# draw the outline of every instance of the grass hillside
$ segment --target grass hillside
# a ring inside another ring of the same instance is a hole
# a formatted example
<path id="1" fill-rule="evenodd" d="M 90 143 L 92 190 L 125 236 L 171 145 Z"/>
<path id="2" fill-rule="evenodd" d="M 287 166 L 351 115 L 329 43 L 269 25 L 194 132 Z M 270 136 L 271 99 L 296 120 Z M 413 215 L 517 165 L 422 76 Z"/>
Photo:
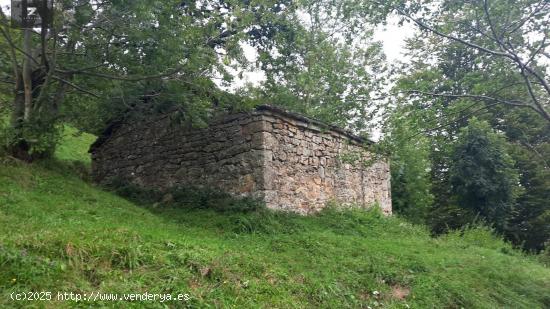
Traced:
<path id="1" fill-rule="evenodd" d="M 57 153 L 57 160 L 29 165 L 4 158 L 0 164 L 0 308 L 24 307 L 49 308 L 104 306 L 116 308 L 125 307 L 172 308 L 177 307 L 304 308 L 550 308 L 550 269 L 538 262 L 536 256 L 526 256 L 493 236 L 485 229 L 476 229 L 432 239 L 425 228 L 412 225 L 396 217 L 384 218 L 376 212 L 328 210 L 316 216 L 306 217 L 265 211 L 213 210 L 199 206 L 210 203 L 207 198 L 196 199 L 197 205 L 136 204 L 83 180 L 83 169 L 90 164 L 86 151 L 94 136 L 69 131 Z M 55 301 L 57 291 L 81 293 L 188 293 L 190 301 L 155 302 Z M 11 301 L 12 292 L 53 291 L 53 301 Z"/>

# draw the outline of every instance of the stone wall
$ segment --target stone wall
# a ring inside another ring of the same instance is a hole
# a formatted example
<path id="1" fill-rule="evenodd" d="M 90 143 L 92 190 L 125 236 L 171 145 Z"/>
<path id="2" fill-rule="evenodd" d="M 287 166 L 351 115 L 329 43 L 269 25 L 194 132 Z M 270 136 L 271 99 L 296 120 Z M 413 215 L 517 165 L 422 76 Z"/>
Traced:
<path id="1" fill-rule="evenodd" d="M 278 110 L 264 110 L 262 118 L 267 126 L 262 135 L 264 143 L 266 165 L 264 173 L 265 201 L 269 207 L 308 213 L 318 211 L 331 201 L 350 205 L 369 206 L 377 202 L 385 213 L 391 214 L 390 177 L 388 162 L 383 161 L 371 162 L 369 153 L 365 152 L 360 139 L 335 128 L 329 128 L 307 118 L 281 114 Z"/>
<path id="2" fill-rule="evenodd" d="M 249 196 L 262 199 L 269 208 L 289 210 L 305 214 L 320 210 L 328 201 L 367 206 L 378 202 L 384 212 L 391 213 L 389 169 L 387 162 L 379 161 L 367 166 L 345 159 L 353 155 L 366 159 L 370 156 L 360 146 L 361 140 L 340 129 L 327 126 L 310 119 L 271 107 L 264 106 L 252 112 L 235 114 L 213 120 L 207 128 L 200 129 L 184 127 L 171 119 L 171 114 L 149 117 L 148 121 L 121 122 L 91 147 L 93 175 L 96 181 L 106 183 L 118 178 L 144 187 L 164 189 L 175 186 L 193 186 L 215 188 L 240 196 Z"/>
<path id="3" fill-rule="evenodd" d="M 242 195 L 251 195 L 261 188 L 263 152 L 252 144 L 259 142 L 252 139 L 252 132 L 248 132 L 258 123 L 259 117 L 241 114 L 217 120 L 205 129 L 187 128 L 170 119 L 171 114 L 153 117 L 145 122 L 123 123 L 104 141 L 91 147 L 93 176 L 96 181 L 104 183 L 119 179 L 144 187 L 160 189 L 188 185 L 217 188 L 232 193 Z"/>

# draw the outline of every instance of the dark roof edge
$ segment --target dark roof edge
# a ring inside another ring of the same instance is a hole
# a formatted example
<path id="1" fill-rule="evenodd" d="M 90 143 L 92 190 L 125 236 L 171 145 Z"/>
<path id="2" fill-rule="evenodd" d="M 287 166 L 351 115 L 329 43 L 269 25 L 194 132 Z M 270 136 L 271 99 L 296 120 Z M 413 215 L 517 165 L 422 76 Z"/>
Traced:
<path id="1" fill-rule="evenodd" d="M 268 111 L 276 114 L 307 123 L 310 123 L 322 127 L 326 128 L 331 131 L 341 134 L 350 139 L 360 143 L 365 143 L 372 144 L 376 143 L 373 140 L 355 135 L 351 131 L 341 128 L 337 126 L 328 124 L 324 122 L 310 118 L 298 113 L 293 112 L 277 107 L 270 105 L 260 105 L 256 107 L 256 111 Z"/>

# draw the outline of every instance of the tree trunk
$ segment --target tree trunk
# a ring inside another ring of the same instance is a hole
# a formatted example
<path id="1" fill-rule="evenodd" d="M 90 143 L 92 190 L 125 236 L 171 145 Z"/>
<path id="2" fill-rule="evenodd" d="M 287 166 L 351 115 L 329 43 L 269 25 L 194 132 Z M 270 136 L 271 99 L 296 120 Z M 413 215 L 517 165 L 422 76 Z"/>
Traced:
<path id="1" fill-rule="evenodd" d="M 23 62 L 23 70 L 22 74 L 23 78 L 24 94 L 24 116 L 23 118 L 25 122 L 28 121 L 31 115 L 33 99 L 32 90 L 32 75 L 31 52 L 31 29 L 24 29 L 24 52 L 26 53 L 25 58 Z"/>
<path id="2" fill-rule="evenodd" d="M 38 119 L 32 115 L 33 111 L 33 105 L 35 98 L 33 94 L 38 89 L 44 86 L 43 84 L 44 80 L 43 75 L 39 70 L 33 72 L 28 57 L 24 62 L 21 74 L 17 74 L 20 78 L 16 85 L 14 92 L 13 106 L 13 110 L 10 123 L 11 127 L 11 140 L 7 148 L 10 154 L 14 157 L 29 162 L 46 157 L 52 152 L 47 150 L 41 151 L 33 151 L 32 146 L 32 140 L 42 133 L 47 132 L 47 128 L 37 130 L 35 126 Z M 32 131 L 31 138 L 28 134 Z M 33 125 L 32 130 L 30 125 Z"/>
<path id="3" fill-rule="evenodd" d="M 19 79 L 16 83 L 14 90 L 14 94 L 13 109 L 11 117 L 11 127 L 14 129 L 19 126 L 21 126 L 24 117 L 25 99 L 23 85 L 20 74 L 18 74 Z"/>

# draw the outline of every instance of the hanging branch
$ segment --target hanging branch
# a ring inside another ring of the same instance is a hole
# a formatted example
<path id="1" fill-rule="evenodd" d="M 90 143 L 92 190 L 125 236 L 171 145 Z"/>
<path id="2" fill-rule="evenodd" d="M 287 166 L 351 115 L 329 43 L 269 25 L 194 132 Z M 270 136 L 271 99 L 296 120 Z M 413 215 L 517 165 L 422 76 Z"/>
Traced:
<path id="1" fill-rule="evenodd" d="M 417 18 L 414 17 L 405 10 L 394 6 L 394 10 L 417 25 L 421 29 L 431 32 L 439 36 L 461 44 L 492 56 L 509 59 L 518 68 L 518 72 L 522 78 L 531 102 L 523 102 L 513 101 L 482 95 L 465 94 L 461 95 L 441 93 L 432 93 L 413 90 L 409 93 L 425 94 L 426 95 L 444 97 L 460 97 L 486 101 L 492 101 L 497 103 L 520 107 L 524 107 L 532 109 L 550 123 L 550 112 L 546 109 L 550 102 L 550 85 L 543 75 L 530 66 L 534 59 L 539 55 L 548 57 L 548 53 L 544 49 L 548 46 L 545 36 L 538 47 L 532 49 L 527 61 L 524 61 L 519 54 L 510 43 L 506 44 L 503 39 L 507 32 L 505 31 L 499 33 L 496 28 L 491 17 L 488 2 L 484 0 L 483 5 L 484 18 L 490 29 L 490 34 L 486 34 L 478 29 L 486 37 L 496 42 L 500 50 L 493 49 L 441 31 Z M 516 31 L 537 14 L 544 11 L 548 6 L 549 1 L 541 1 L 532 11 L 508 32 L 510 34 Z M 536 80 L 536 84 L 542 86 L 547 95 L 546 103 L 542 103 L 533 87 L 532 77 Z M 376 2 L 381 5 L 384 3 Z"/>
<path id="2" fill-rule="evenodd" d="M 100 96 L 75 84 L 58 76 L 52 75 L 52 78 L 75 89 L 79 91 L 94 97 L 96 98 L 100 98 Z"/>
<path id="3" fill-rule="evenodd" d="M 131 81 L 138 81 L 154 79 L 170 76 L 174 75 L 182 71 L 182 67 L 178 67 L 174 69 L 167 72 L 154 75 L 144 76 L 121 76 L 105 74 L 101 73 L 91 72 L 84 70 L 79 70 L 75 71 L 56 69 L 57 72 L 65 74 L 79 74 L 93 76 L 108 79 L 114 80 Z"/>

